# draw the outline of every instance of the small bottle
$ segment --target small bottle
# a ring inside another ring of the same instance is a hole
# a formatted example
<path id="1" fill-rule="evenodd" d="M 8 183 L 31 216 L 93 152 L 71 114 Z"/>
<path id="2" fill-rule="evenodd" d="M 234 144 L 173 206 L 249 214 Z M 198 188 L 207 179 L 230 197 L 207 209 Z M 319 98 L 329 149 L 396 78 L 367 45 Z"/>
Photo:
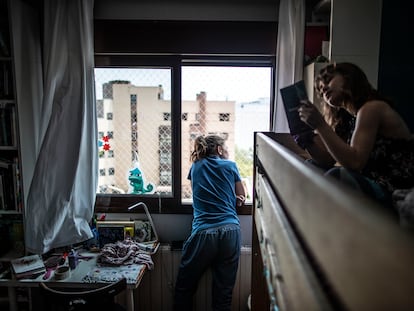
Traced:
<path id="1" fill-rule="evenodd" d="M 77 264 L 77 255 L 75 251 L 73 250 L 69 253 L 68 257 L 68 261 L 70 269 L 73 270 L 76 268 Z"/>

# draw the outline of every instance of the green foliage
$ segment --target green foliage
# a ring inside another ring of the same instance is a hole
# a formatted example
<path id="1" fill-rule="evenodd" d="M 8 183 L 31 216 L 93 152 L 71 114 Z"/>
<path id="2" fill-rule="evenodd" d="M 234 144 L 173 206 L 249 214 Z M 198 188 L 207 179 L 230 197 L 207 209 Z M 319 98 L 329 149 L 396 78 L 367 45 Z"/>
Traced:
<path id="1" fill-rule="evenodd" d="M 251 177 L 253 174 L 253 152 L 252 148 L 247 149 L 249 150 L 238 148 L 236 145 L 235 156 L 235 161 L 237 164 L 241 177 Z"/>

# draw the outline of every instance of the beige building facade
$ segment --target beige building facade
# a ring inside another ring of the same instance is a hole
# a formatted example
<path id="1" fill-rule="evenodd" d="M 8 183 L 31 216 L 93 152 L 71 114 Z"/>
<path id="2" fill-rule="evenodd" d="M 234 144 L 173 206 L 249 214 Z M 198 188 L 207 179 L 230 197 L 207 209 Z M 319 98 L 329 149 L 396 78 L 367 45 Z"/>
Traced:
<path id="1" fill-rule="evenodd" d="M 171 113 L 171 100 L 164 100 L 162 86 L 146 87 L 133 85 L 127 81 L 112 81 L 103 85 L 103 99 L 97 101 L 98 126 L 100 140 L 104 136 L 109 136 L 110 151 L 100 150 L 99 169 L 99 193 L 133 193 L 134 189 L 131 185 L 128 178 L 132 170 L 138 168 L 144 176 L 143 194 L 156 191 L 166 193 L 171 192 L 172 174 Z M 235 101 L 208 101 L 206 92 L 200 92 L 194 101 L 183 101 L 181 118 L 182 134 L 182 159 L 174 159 L 182 161 L 182 198 L 191 198 L 191 191 L 187 176 L 191 165 L 190 156 L 193 146 L 194 139 L 199 135 L 217 134 L 226 139 L 229 150 L 230 159 L 234 159 L 235 141 Z M 147 192 L 152 185 L 152 190 Z"/>

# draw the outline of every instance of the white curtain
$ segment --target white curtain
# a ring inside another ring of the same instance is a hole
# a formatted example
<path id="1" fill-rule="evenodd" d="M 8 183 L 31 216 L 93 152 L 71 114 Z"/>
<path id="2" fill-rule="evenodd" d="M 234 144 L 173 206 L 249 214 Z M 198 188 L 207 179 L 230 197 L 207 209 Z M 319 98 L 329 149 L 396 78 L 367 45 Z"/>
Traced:
<path id="1" fill-rule="evenodd" d="M 282 133 L 289 132 L 289 129 L 282 100 L 280 94 L 280 89 L 303 78 L 304 37 L 305 29 L 305 0 L 280 0 L 279 8 L 278 31 L 276 58 L 275 88 L 275 99 L 273 113 L 273 126 L 272 131 Z"/>
<path id="2" fill-rule="evenodd" d="M 38 70 L 43 78 L 42 92 L 36 92 L 40 102 L 24 103 L 21 114 L 27 118 L 28 112 L 23 109 L 30 106 L 31 119 L 26 129 L 25 124 L 20 124 L 21 136 L 28 135 L 33 138 L 30 149 L 25 146 L 24 152 L 33 152 L 35 162 L 29 190 L 26 187 L 27 199 L 25 210 L 25 242 L 27 251 L 35 253 L 45 253 L 53 248 L 67 246 L 92 238 L 89 222 L 93 215 L 97 183 L 98 160 L 97 155 L 97 131 L 94 88 L 93 27 L 93 0 L 44 0 L 43 11 L 43 58 Z M 38 83 L 35 69 L 25 73 L 31 75 L 31 79 L 24 78 L 24 68 L 15 74 L 19 92 L 32 90 L 27 83 Z M 20 50 L 18 62 L 25 62 L 25 52 Z M 26 37 L 25 24 L 21 22 L 21 36 Z M 30 163 L 23 163 L 23 178 L 25 165 L 30 168 Z M 32 42 L 41 42 L 40 38 L 32 38 Z"/>

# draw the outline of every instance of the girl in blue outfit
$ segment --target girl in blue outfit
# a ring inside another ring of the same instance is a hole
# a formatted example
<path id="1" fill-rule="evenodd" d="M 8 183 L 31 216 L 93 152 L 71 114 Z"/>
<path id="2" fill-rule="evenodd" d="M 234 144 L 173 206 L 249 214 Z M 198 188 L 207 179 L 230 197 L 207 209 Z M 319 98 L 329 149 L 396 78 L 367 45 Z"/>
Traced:
<path id="1" fill-rule="evenodd" d="M 240 253 L 241 241 L 240 224 L 235 205 L 241 206 L 245 199 L 245 191 L 236 164 L 228 159 L 228 152 L 223 138 L 213 135 L 205 137 L 201 136 L 196 138 L 191 158 L 193 163 L 188 176 L 191 181 L 193 196 L 193 219 L 191 236 L 184 242 L 182 257 L 176 282 L 175 291 L 174 310 L 181 311 L 192 310 L 193 302 L 193 295 L 196 291 L 199 279 L 208 268 L 212 268 L 212 310 L 231 310 L 232 293 L 236 278 Z"/>

